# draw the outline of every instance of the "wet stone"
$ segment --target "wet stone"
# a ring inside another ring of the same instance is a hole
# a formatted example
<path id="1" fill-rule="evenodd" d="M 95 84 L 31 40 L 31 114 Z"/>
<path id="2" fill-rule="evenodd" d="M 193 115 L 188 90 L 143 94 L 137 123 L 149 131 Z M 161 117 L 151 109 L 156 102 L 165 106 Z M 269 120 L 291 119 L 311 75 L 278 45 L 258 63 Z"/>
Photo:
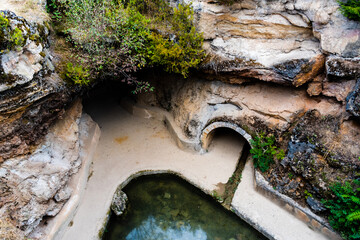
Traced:
<path id="1" fill-rule="evenodd" d="M 123 214 L 127 204 L 128 199 L 126 194 L 120 189 L 122 188 L 118 188 L 115 193 L 113 197 L 112 204 L 111 203 L 111 208 L 116 215 L 119 216 Z"/>

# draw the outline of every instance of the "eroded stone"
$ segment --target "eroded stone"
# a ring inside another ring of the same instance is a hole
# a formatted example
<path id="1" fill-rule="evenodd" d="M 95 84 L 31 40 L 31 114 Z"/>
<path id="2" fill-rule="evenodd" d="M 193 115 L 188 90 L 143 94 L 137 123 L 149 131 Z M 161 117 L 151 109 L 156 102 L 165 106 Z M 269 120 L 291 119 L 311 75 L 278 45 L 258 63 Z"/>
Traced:
<path id="1" fill-rule="evenodd" d="M 326 70 L 328 78 L 333 79 L 343 78 L 348 79 L 355 79 L 360 76 L 360 58 L 349 58 L 333 57 L 329 57 L 326 61 Z"/>
<path id="2" fill-rule="evenodd" d="M 122 191 L 120 187 L 116 190 L 116 191 L 113 197 L 112 201 L 111 208 L 116 215 L 119 216 L 123 214 L 126 208 L 127 203 L 128 199 L 126 194 Z"/>
<path id="3" fill-rule="evenodd" d="M 17 16 L 12 12 L 8 11 L 0 11 L 7 17 L 12 28 L 18 27 L 22 32 L 25 42 L 23 46 L 17 46 L 16 49 L 9 49 L 0 54 L 0 162 L 12 157 L 23 155 L 30 152 L 33 147 L 40 143 L 52 123 L 64 113 L 64 109 L 66 105 L 70 100 L 70 93 L 66 88 L 61 78 L 54 72 L 55 68 L 52 62 L 52 57 L 50 52 L 47 48 L 47 39 L 49 35 L 49 31 L 45 26 L 34 23 L 27 22 L 24 18 Z M 9 47 L 1 45 L 0 48 Z"/>
<path id="4" fill-rule="evenodd" d="M 307 92 L 310 96 L 317 96 L 321 94 L 323 88 L 323 84 L 320 82 L 311 82 L 308 87 Z"/>
<path id="5" fill-rule="evenodd" d="M 346 106 L 346 110 L 356 117 L 360 117 L 360 79 L 358 79 L 353 91 L 347 96 L 346 101 L 347 102 Z"/>
<path id="6" fill-rule="evenodd" d="M 301 71 L 295 78 L 293 82 L 294 86 L 298 87 L 310 81 L 314 80 L 314 78 L 323 72 L 325 68 L 325 56 L 323 55 L 318 55 L 310 60 L 306 65 L 301 66 Z"/>
<path id="7" fill-rule="evenodd" d="M 327 81 L 323 83 L 323 89 L 322 94 L 329 97 L 334 97 L 338 100 L 336 101 L 344 102 L 349 93 L 353 91 L 355 86 L 355 80 L 348 80 L 350 81 L 332 82 Z"/>
<path id="8" fill-rule="evenodd" d="M 0 199 L 0 203 L 1 209 L 0 218 L 4 218 L 11 217 L 15 223 L 15 225 L 23 230 L 25 234 L 30 234 L 40 222 L 44 216 L 55 216 L 61 209 L 66 200 L 71 196 L 71 189 L 65 187 L 72 174 L 76 173 L 81 163 L 79 156 L 79 120 L 82 113 L 82 105 L 78 100 L 66 113 L 63 120 L 59 121 L 52 127 L 43 144 L 38 147 L 30 156 L 21 157 L 7 160 L 1 164 L 0 168 L 3 186 L 10 194 L 5 194 L 5 197 Z"/>

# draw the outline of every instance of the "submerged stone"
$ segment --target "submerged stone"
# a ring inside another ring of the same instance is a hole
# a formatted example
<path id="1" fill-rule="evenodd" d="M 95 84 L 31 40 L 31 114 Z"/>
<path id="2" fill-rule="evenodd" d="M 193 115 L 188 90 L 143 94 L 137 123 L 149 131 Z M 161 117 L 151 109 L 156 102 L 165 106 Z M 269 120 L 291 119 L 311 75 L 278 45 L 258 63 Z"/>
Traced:
<path id="1" fill-rule="evenodd" d="M 116 191 L 113 197 L 112 204 L 111 203 L 111 208 L 116 215 L 119 216 L 123 214 L 126 208 L 127 203 L 128 199 L 126 194 L 122 191 L 120 187 L 116 190 Z"/>
<path id="2" fill-rule="evenodd" d="M 171 198 L 171 194 L 167 193 L 165 193 L 164 196 L 165 199 L 170 199 Z"/>

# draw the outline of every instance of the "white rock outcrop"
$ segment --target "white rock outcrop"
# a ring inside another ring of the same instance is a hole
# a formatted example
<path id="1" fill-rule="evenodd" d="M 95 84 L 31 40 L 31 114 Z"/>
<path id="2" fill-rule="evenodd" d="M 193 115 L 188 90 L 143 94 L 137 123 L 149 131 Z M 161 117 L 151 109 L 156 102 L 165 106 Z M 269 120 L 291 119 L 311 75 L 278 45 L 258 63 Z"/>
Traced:
<path id="1" fill-rule="evenodd" d="M 339 11 L 339 4 L 334 0 L 289 0 L 279 1 L 257 0 L 236 1 L 231 6 L 223 5 L 211 0 L 196 0 L 192 2 L 198 16 L 198 28 L 204 35 L 207 52 L 215 56 L 230 60 L 240 58 L 258 63 L 266 67 L 271 67 L 280 63 L 296 59 L 304 59 L 311 58 L 320 53 L 325 53 L 337 55 L 344 57 L 355 57 L 360 55 L 359 45 L 360 39 L 360 26 L 358 22 L 347 20 Z"/>
<path id="2" fill-rule="evenodd" d="M 48 216 L 55 216 L 59 212 L 66 201 L 70 198 L 72 190 L 67 185 L 72 175 L 77 172 L 81 164 L 80 148 L 82 147 L 81 139 L 81 135 L 88 134 L 84 124 L 80 124 L 80 118 L 82 114 L 82 106 L 78 100 L 66 113 L 63 119 L 60 120 L 51 128 L 44 141 L 31 155 L 8 160 L 1 164 L 0 169 L 1 196 L 5 196 L 0 199 L 0 219 L 12 219 L 17 227 L 23 230 L 28 235 L 39 224 L 43 217 Z"/>

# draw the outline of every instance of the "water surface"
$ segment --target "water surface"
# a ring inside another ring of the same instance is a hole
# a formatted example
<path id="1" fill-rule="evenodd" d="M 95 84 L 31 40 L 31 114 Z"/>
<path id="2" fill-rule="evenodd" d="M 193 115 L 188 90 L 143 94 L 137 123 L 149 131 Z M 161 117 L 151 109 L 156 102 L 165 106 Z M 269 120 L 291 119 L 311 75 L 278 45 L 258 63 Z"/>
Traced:
<path id="1" fill-rule="evenodd" d="M 122 216 L 118 217 L 113 214 L 110 219 L 109 224 L 103 238 L 105 240 L 118 240 L 122 239 L 131 240 L 244 240 L 267 239 L 233 213 L 224 209 L 221 205 L 195 187 L 183 180 L 173 175 L 153 175 L 151 176 L 144 176 L 131 181 L 123 190 L 128 195 L 129 203 L 126 213 Z"/>

